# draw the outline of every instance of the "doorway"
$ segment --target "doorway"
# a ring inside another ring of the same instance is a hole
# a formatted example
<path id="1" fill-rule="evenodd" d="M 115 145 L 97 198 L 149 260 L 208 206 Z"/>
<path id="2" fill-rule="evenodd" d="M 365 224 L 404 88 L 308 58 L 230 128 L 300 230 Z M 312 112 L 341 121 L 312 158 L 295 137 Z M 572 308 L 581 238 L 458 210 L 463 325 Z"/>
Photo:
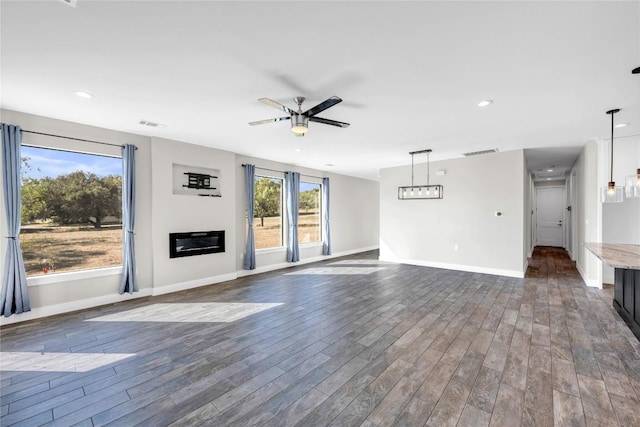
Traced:
<path id="1" fill-rule="evenodd" d="M 564 187 L 557 186 L 553 187 L 540 187 L 536 188 L 536 246 L 545 246 L 564 247 L 564 230 L 563 213 L 564 205 Z"/>

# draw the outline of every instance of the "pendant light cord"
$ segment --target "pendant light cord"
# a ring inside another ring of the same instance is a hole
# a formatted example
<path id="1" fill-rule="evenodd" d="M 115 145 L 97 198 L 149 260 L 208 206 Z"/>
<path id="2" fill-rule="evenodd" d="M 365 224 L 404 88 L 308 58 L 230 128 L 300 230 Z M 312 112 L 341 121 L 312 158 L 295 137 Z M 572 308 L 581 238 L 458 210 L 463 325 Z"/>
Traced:
<path id="1" fill-rule="evenodd" d="M 429 186 L 430 180 L 430 154 L 431 153 L 427 152 L 427 186 Z"/>
<path id="2" fill-rule="evenodd" d="M 411 183 L 412 188 L 414 185 L 414 155 L 412 152 L 411 156 L 412 162 L 412 168 Z"/>
<path id="3" fill-rule="evenodd" d="M 610 182 L 613 182 L 613 149 L 614 139 L 613 141 L 614 133 L 614 116 L 615 112 L 611 112 L 611 149 L 610 170 Z"/>

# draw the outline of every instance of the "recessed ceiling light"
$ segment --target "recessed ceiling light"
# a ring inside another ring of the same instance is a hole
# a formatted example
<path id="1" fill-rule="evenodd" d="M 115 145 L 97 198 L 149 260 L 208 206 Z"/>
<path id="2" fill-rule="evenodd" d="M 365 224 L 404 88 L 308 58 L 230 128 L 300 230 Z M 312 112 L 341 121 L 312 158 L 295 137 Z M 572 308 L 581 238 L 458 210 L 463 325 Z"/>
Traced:
<path id="1" fill-rule="evenodd" d="M 546 180 L 550 181 L 552 179 L 550 178 L 546 178 Z"/>
<path id="2" fill-rule="evenodd" d="M 629 123 L 620 123 L 613 126 L 616 128 L 620 128 L 625 127 L 629 125 Z"/>
<path id="3" fill-rule="evenodd" d="M 547 169 L 547 172 L 553 172 L 553 169 Z"/>
<path id="4" fill-rule="evenodd" d="M 477 105 L 479 107 L 485 107 L 493 103 L 493 100 L 482 100 L 484 101 L 480 101 Z"/>
<path id="5" fill-rule="evenodd" d="M 77 96 L 82 98 L 89 99 L 93 98 L 94 95 L 86 91 L 80 90 L 73 91 Z"/>
<path id="6" fill-rule="evenodd" d="M 298 148 L 297 149 L 296 147 L 295 152 L 301 152 L 302 150 Z"/>

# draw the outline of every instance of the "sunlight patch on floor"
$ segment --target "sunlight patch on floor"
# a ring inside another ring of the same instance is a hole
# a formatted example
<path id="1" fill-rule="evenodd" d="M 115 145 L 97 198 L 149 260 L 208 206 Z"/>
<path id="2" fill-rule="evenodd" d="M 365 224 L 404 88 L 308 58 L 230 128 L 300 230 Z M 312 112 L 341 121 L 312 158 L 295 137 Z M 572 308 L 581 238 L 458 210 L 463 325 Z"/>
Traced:
<path id="1" fill-rule="evenodd" d="M 183 322 L 187 323 L 204 322 L 232 322 L 274 307 L 282 305 L 282 303 L 157 303 L 146 306 L 89 319 L 88 321 L 123 322 Z"/>
<path id="2" fill-rule="evenodd" d="M 25 371 L 48 372 L 86 372 L 98 368 L 136 356 L 136 354 L 118 353 L 74 353 L 20 352 L 0 352 L 0 371 Z"/>
<path id="3" fill-rule="evenodd" d="M 353 266 L 349 267 L 321 267 L 309 268 L 285 274 L 286 275 L 365 275 L 369 274 L 386 269 L 386 267 L 356 267 Z"/>

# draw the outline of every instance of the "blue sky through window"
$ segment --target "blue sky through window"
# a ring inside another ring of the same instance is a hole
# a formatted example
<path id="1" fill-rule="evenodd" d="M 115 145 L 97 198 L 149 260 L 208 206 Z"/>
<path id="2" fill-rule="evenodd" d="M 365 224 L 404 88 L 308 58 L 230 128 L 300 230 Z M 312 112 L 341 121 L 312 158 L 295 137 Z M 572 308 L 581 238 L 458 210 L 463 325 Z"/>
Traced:
<path id="1" fill-rule="evenodd" d="M 58 150 L 25 146 L 21 146 L 21 157 L 27 157 L 30 168 L 22 168 L 23 176 L 32 178 L 55 177 L 80 170 L 93 173 L 99 176 L 114 175 L 122 175 L 122 160 L 119 158 Z"/>
<path id="2" fill-rule="evenodd" d="M 302 182 L 301 180 L 300 185 L 300 192 L 304 192 L 310 190 L 315 189 L 315 188 L 319 189 L 320 185 L 321 184 Z"/>

